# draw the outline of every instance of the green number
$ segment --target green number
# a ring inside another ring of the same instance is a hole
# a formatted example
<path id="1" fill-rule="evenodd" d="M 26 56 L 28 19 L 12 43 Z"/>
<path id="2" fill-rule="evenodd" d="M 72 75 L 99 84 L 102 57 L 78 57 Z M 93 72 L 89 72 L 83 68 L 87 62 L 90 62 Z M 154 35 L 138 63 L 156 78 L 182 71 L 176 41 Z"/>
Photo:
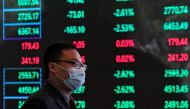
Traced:
<path id="1" fill-rule="evenodd" d="M 67 3 L 74 4 L 84 4 L 86 2 L 83 0 L 67 0 Z"/>
<path id="2" fill-rule="evenodd" d="M 39 87 L 37 86 L 32 87 L 30 86 L 22 86 L 18 88 L 18 93 L 21 94 L 32 94 L 38 91 L 39 89 Z"/>
<path id="3" fill-rule="evenodd" d="M 26 101 L 18 101 L 18 109 L 21 109 L 25 102 Z"/>
<path id="4" fill-rule="evenodd" d="M 24 6 L 35 6 L 39 5 L 39 0 L 17 0 L 17 5 L 21 7 Z"/>

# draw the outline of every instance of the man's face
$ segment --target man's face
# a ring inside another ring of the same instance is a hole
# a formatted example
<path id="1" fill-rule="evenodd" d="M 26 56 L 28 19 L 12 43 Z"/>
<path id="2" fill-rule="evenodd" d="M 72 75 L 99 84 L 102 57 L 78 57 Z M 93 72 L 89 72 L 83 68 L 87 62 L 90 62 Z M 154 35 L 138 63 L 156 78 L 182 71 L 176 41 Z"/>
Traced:
<path id="1" fill-rule="evenodd" d="M 61 77 L 61 78 L 66 79 L 70 76 L 69 75 L 67 71 L 66 71 L 68 68 L 75 67 L 75 63 L 74 65 L 75 62 L 80 62 L 81 64 L 82 60 L 81 57 L 77 50 L 73 49 L 70 49 L 62 51 L 62 53 L 59 60 L 66 60 L 64 61 L 57 62 L 55 63 L 62 67 L 65 69 L 63 69 L 54 64 L 52 64 L 49 66 L 51 71 L 54 73 L 55 73 Z M 51 67 L 55 69 L 51 70 Z M 56 76 L 55 74 L 54 76 Z"/>

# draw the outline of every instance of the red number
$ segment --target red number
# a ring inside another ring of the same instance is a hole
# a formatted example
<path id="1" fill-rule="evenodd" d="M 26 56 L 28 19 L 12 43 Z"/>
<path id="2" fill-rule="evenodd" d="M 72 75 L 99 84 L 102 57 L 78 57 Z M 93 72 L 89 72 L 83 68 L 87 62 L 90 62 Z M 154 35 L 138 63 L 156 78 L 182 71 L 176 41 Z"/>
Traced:
<path id="1" fill-rule="evenodd" d="M 168 45 L 171 46 L 187 46 L 188 44 L 188 38 L 169 38 L 168 41 Z"/>
<path id="2" fill-rule="evenodd" d="M 22 42 L 21 44 L 22 50 L 39 50 L 40 48 L 40 46 L 39 42 Z"/>
<path id="3" fill-rule="evenodd" d="M 21 65 L 35 65 L 40 64 L 40 58 L 38 57 L 21 57 Z"/>
<path id="4" fill-rule="evenodd" d="M 168 54 L 168 62 L 187 62 L 188 60 L 188 53 L 182 53 L 178 54 Z"/>
<path id="5" fill-rule="evenodd" d="M 85 41 L 73 41 L 73 43 L 76 47 L 78 49 L 82 49 L 86 47 Z"/>
<path id="6" fill-rule="evenodd" d="M 134 63 L 135 61 L 134 55 L 128 54 L 126 55 L 116 55 L 116 62 L 119 63 Z"/>
<path id="7" fill-rule="evenodd" d="M 116 40 L 116 47 L 119 48 L 130 47 L 134 47 L 135 46 L 134 42 L 135 41 L 131 39 L 127 40 L 123 39 L 125 40 Z"/>
<path id="8" fill-rule="evenodd" d="M 81 56 L 82 60 L 82 63 L 85 63 L 86 61 L 85 56 Z"/>

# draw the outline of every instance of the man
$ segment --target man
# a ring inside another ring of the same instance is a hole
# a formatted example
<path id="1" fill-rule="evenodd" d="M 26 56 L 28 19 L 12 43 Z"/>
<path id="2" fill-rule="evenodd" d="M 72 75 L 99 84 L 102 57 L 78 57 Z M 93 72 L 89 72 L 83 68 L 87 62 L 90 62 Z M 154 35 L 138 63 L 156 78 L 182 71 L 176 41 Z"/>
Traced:
<path id="1" fill-rule="evenodd" d="M 55 43 L 48 47 L 44 54 L 44 60 L 45 76 L 46 80 L 45 84 L 41 89 L 40 91 L 29 97 L 29 98 L 23 106 L 22 109 L 76 109 L 74 101 L 71 95 L 72 91 L 82 86 L 85 81 L 85 75 L 86 65 L 82 63 L 81 57 L 74 45 L 70 44 Z"/>

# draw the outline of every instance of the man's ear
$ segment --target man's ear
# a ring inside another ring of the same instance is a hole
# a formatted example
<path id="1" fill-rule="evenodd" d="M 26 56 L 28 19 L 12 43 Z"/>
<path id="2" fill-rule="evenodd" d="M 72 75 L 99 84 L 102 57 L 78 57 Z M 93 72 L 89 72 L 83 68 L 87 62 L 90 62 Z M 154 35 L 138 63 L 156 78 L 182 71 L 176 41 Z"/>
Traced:
<path id="1" fill-rule="evenodd" d="M 48 65 L 50 73 L 52 72 L 54 75 L 56 72 L 56 68 L 54 64 L 55 63 L 49 62 Z"/>

